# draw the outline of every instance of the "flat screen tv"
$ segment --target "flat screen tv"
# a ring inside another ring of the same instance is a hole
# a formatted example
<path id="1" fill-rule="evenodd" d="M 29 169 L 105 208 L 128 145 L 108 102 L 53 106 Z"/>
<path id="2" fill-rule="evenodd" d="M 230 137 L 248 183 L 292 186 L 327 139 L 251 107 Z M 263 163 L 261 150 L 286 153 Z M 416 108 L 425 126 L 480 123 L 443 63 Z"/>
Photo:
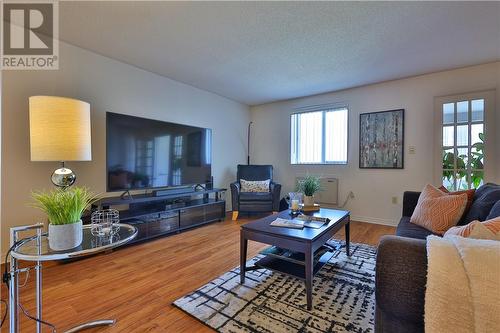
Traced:
<path id="1" fill-rule="evenodd" d="M 209 183 L 211 176 L 211 129 L 202 128 L 108 112 L 106 116 L 107 166 L 107 191 L 121 191 L 137 189 L 148 189 Z"/>

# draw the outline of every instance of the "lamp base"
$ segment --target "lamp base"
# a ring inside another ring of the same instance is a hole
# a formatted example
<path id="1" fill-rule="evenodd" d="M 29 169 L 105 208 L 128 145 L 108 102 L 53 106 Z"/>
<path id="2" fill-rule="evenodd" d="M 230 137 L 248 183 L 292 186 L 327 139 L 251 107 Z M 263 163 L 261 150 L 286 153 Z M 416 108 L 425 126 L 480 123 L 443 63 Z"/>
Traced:
<path id="1" fill-rule="evenodd" d="M 63 167 L 55 170 L 52 175 L 51 178 L 52 183 L 57 187 L 66 188 L 74 184 L 76 180 L 76 176 L 74 172 L 70 169 L 63 166 Z"/>

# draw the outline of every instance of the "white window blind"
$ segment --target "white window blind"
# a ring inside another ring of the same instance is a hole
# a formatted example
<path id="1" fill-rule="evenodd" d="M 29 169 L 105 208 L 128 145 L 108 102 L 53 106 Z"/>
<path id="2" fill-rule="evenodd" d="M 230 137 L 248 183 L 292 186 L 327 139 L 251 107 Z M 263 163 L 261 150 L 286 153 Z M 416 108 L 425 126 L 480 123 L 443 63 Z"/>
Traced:
<path id="1" fill-rule="evenodd" d="M 347 164 L 347 145 L 348 123 L 348 109 L 346 107 L 291 114 L 291 164 Z"/>

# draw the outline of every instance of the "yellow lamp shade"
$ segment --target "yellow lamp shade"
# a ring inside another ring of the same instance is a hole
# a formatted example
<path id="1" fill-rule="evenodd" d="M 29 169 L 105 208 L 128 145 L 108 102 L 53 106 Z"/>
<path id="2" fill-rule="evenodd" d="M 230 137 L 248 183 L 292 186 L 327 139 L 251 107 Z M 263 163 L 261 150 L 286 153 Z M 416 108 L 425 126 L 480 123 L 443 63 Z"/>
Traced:
<path id="1" fill-rule="evenodd" d="M 90 105 L 85 102 L 74 99 L 51 96 L 31 96 L 29 100 L 30 136 L 31 161 L 91 161 L 91 138 Z"/>

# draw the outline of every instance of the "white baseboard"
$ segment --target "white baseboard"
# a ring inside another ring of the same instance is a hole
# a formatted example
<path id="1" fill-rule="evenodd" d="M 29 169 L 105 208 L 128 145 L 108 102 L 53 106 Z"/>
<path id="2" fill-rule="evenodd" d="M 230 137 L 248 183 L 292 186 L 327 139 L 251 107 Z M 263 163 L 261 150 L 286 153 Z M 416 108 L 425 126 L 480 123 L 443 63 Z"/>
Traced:
<path id="1" fill-rule="evenodd" d="M 399 222 L 398 220 L 385 219 L 370 217 L 351 215 L 351 220 L 356 221 L 370 223 L 383 225 L 392 226 L 397 226 Z"/>

